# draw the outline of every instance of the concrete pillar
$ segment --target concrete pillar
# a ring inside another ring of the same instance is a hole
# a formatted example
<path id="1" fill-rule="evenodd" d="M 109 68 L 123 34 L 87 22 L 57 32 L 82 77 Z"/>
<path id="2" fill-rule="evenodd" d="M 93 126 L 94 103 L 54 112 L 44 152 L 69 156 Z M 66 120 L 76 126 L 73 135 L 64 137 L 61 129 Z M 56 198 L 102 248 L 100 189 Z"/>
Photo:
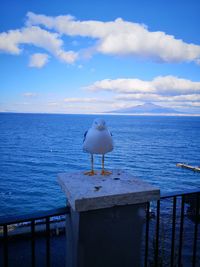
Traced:
<path id="1" fill-rule="evenodd" d="M 139 267 L 141 262 L 141 249 L 143 225 L 145 216 L 145 202 L 159 199 L 160 195 L 159 189 L 143 181 L 136 178 L 132 175 L 124 171 L 116 170 L 109 176 L 103 176 L 99 174 L 94 176 L 86 176 L 81 172 L 58 174 L 58 181 L 66 195 L 71 211 L 66 223 L 67 242 L 66 261 L 66 267 L 130 267 Z"/>

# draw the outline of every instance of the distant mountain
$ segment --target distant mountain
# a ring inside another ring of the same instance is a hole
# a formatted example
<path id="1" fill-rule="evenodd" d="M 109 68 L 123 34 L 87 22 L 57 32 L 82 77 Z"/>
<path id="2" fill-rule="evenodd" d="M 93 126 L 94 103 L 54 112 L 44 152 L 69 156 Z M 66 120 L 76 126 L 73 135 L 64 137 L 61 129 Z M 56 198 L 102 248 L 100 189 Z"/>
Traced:
<path id="1" fill-rule="evenodd" d="M 145 113 L 152 114 L 178 114 L 183 113 L 178 111 L 177 111 L 171 108 L 164 107 L 157 105 L 156 105 L 152 103 L 145 103 L 145 104 L 132 107 L 111 111 L 108 113 L 127 113 L 131 114 L 134 113 L 141 114 Z"/>

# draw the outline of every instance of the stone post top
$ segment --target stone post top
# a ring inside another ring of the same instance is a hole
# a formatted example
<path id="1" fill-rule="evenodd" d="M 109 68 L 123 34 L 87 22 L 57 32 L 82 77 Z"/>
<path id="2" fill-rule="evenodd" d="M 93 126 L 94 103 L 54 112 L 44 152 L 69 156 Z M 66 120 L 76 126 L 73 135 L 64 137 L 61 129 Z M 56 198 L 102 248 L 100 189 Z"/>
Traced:
<path id="1" fill-rule="evenodd" d="M 142 180 L 135 177 L 131 174 L 126 171 L 118 170 L 113 170 L 111 175 L 107 176 L 103 176 L 99 174 L 92 176 L 84 175 L 83 171 L 64 173 L 58 174 L 58 182 L 65 193 L 68 201 L 72 209 L 79 212 L 83 211 L 94 210 L 98 209 L 124 205 L 135 204 L 143 203 L 148 201 L 157 200 L 160 198 L 160 189 Z"/>

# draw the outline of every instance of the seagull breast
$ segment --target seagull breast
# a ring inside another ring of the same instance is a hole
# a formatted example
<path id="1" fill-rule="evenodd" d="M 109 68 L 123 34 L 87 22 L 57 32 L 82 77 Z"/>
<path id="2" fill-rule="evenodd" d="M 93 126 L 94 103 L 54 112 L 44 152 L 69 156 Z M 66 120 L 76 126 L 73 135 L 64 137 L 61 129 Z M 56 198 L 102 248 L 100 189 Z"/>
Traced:
<path id="1" fill-rule="evenodd" d="M 88 153 L 95 154 L 105 154 L 112 151 L 113 149 L 113 141 L 112 136 L 108 129 L 107 128 L 103 129 L 90 128 L 87 133 L 83 144 L 83 150 Z"/>

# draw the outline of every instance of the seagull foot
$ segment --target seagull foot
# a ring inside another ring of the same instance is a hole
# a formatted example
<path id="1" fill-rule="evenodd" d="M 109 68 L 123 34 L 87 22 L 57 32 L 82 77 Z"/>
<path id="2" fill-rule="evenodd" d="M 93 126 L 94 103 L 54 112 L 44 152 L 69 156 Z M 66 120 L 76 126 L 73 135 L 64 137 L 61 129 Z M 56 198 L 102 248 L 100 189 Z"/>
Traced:
<path id="1" fill-rule="evenodd" d="M 106 176 L 113 174 L 112 173 L 112 172 L 104 170 L 102 170 L 101 173 L 101 175 Z"/>
<path id="2" fill-rule="evenodd" d="M 93 170 L 85 172 L 84 171 L 84 175 L 93 176 L 97 174 L 98 173 Z"/>

